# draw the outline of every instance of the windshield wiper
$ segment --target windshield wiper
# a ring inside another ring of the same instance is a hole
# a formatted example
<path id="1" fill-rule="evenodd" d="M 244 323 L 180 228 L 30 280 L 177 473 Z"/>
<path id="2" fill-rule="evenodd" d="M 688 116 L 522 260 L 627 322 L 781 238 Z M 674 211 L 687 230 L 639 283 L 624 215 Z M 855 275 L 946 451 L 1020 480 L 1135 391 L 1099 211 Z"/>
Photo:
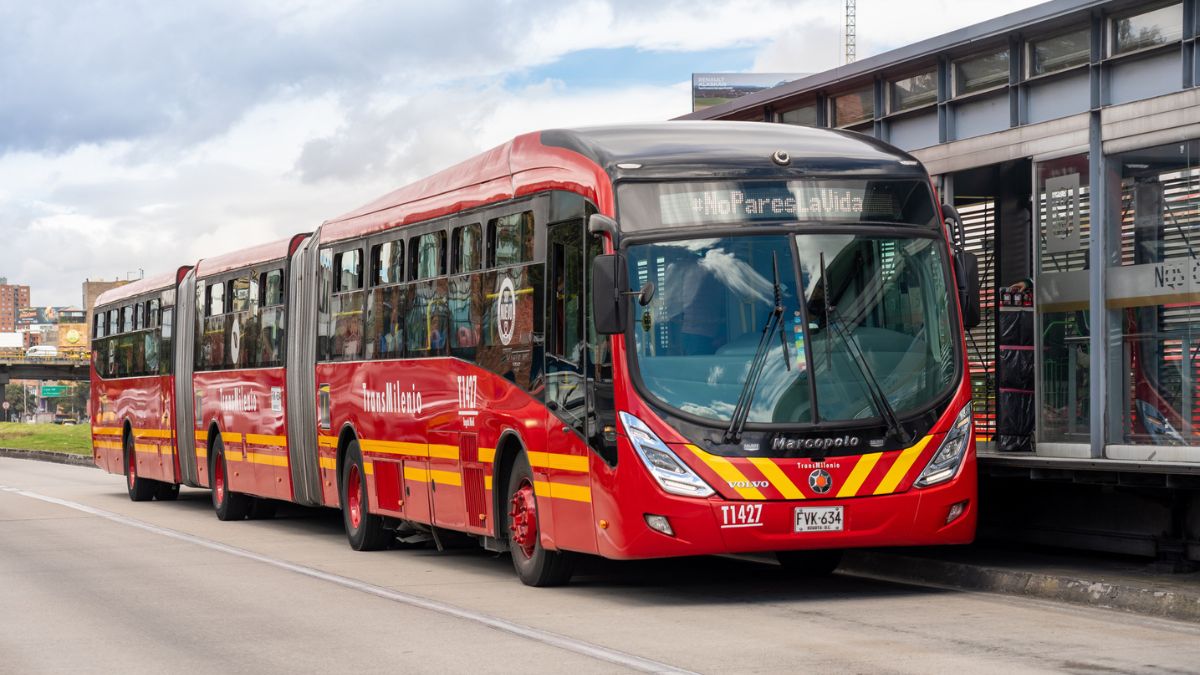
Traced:
<path id="1" fill-rule="evenodd" d="M 769 314 L 753 358 L 750 364 L 746 380 L 740 393 L 728 427 L 724 435 L 724 442 L 729 443 L 739 442 L 750 411 L 750 405 L 769 352 L 769 347 L 775 331 L 780 328 L 784 311 L 782 299 L 782 289 L 779 277 L 777 256 L 773 253 L 774 297 L 775 305 Z M 783 348 L 783 358 L 786 369 L 791 371 L 790 358 L 788 353 L 786 335 L 780 332 Z"/>
<path id="2" fill-rule="evenodd" d="M 820 256 L 822 283 L 824 291 L 824 305 L 827 328 L 831 328 L 845 345 L 865 384 L 869 396 L 874 406 L 887 425 L 889 435 L 906 445 L 910 443 L 912 439 L 899 420 L 894 408 L 888 400 L 885 392 L 867 362 L 865 355 L 854 339 L 847 334 L 828 293 L 827 271 L 825 267 L 824 252 Z M 829 360 L 829 372 L 832 373 L 832 358 Z"/>

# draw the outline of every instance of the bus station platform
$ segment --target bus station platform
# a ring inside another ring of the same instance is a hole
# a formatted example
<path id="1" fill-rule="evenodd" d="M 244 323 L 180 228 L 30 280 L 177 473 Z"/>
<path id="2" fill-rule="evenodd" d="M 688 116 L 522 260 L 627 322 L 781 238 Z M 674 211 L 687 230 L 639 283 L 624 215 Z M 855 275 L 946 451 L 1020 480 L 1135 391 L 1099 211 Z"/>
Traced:
<path id="1" fill-rule="evenodd" d="M 840 570 L 846 573 L 874 578 L 963 590 L 995 593 L 1125 611 L 1160 618 L 1200 623 L 1200 571 L 1177 572 L 1161 562 L 1111 554 L 1084 554 L 1015 545 L 977 544 L 972 546 L 917 549 L 879 549 L 848 552 Z"/>

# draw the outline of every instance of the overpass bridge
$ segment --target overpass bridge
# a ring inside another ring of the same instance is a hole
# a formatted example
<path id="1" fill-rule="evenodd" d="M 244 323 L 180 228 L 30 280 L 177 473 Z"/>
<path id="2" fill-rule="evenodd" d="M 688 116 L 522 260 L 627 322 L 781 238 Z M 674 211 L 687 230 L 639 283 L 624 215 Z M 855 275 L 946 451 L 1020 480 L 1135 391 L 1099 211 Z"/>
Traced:
<path id="1" fill-rule="evenodd" d="M 0 355 L 0 386 L 12 380 L 69 380 L 84 381 L 89 379 L 89 359 L 87 353 L 79 356 L 52 356 L 54 357 L 15 355 Z"/>

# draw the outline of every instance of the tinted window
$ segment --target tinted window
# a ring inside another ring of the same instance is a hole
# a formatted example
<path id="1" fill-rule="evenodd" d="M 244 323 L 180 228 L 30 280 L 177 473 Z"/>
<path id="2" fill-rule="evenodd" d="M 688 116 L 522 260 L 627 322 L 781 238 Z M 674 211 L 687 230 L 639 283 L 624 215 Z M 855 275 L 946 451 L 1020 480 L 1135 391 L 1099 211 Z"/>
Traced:
<path id="1" fill-rule="evenodd" d="M 356 290 L 362 287 L 362 277 L 361 250 L 356 249 L 335 254 L 335 285 L 334 292 L 340 292 Z"/>
<path id="2" fill-rule="evenodd" d="M 471 224 L 454 229 L 452 248 L 452 266 L 451 273 L 455 274 L 475 271 L 481 267 L 481 228 L 479 224 Z"/>
<path id="3" fill-rule="evenodd" d="M 372 249 L 372 285 L 385 285 L 399 282 L 403 280 L 403 242 L 398 240 L 375 245 Z"/>
<path id="4" fill-rule="evenodd" d="M 263 287 L 263 294 L 262 305 L 267 306 L 279 305 L 283 303 L 283 289 L 282 270 L 276 269 L 263 274 L 262 289 Z"/>
<path id="5" fill-rule="evenodd" d="M 1181 4 L 1176 4 L 1147 12 L 1112 20 L 1113 34 L 1112 38 L 1113 54 L 1118 54 L 1181 40 L 1183 29 L 1183 13 Z"/>
<path id="6" fill-rule="evenodd" d="M 1040 75 L 1065 69 L 1087 63 L 1090 57 L 1090 29 L 1084 28 L 1075 32 L 1030 42 L 1030 75 Z"/>
<path id="7" fill-rule="evenodd" d="M 513 214 L 494 219 L 489 222 L 489 239 L 491 251 L 491 266 L 507 266 L 529 261 L 533 258 L 533 215 L 530 210 L 521 213 Z"/>
<path id="8" fill-rule="evenodd" d="M 999 51 L 963 60 L 955 63 L 954 68 L 955 94 L 960 95 L 988 89 L 1009 83 L 1009 52 L 1005 49 Z"/>
<path id="9" fill-rule="evenodd" d="M 224 313 L 225 309 L 224 300 L 224 285 L 219 283 L 215 283 L 207 286 L 207 292 L 208 296 L 207 303 L 207 316 L 216 316 Z"/>
<path id="10" fill-rule="evenodd" d="M 422 235 L 412 240 L 410 244 L 413 248 L 411 253 L 413 268 L 412 279 L 424 279 L 434 277 L 444 273 L 444 265 L 442 253 L 445 236 L 443 232 L 435 232 Z"/>

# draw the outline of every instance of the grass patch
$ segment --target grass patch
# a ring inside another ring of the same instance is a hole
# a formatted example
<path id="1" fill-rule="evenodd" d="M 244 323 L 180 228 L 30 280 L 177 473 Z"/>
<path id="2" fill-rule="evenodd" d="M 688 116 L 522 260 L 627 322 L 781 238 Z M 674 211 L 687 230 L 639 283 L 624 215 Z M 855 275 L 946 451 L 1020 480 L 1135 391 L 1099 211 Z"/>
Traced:
<path id="1" fill-rule="evenodd" d="M 7 422 L 0 422 L 0 447 L 16 449 L 42 450 L 87 456 L 92 454 L 90 426 L 85 424 L 71 425 L 41 424 L 30 424 Z"/>

